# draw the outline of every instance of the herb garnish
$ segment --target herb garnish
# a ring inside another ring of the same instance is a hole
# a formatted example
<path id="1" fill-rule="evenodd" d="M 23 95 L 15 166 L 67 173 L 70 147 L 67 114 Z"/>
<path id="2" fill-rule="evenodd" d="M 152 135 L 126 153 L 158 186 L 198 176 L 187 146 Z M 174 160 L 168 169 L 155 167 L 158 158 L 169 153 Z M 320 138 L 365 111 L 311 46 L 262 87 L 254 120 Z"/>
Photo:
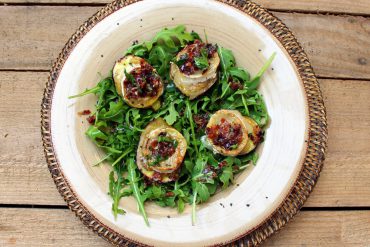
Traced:
<path id="1" fill-rule="evenodd" d="M 209 66 L 208 57 L 208 53 L 206 49 L 204 48 L 202 48 L 200 54 L 200 56 L 195 57 L 194 60 L 196 66 L 201 70 L 206 70 Z"/>

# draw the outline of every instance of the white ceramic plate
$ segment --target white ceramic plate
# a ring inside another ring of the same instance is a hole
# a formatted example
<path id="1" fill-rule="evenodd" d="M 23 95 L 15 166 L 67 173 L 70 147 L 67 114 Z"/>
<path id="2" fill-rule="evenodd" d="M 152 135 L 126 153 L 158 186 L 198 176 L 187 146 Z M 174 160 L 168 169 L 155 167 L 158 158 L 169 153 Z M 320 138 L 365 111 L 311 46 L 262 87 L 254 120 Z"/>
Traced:
<path id="1" fill-rule="evenodd" d="M 132 241 L 148 245 L 165 246 L 194 246 L 219 244 L 232 241 L 257 228 L 270 218 L 288 196 L 302 169 L 307 149 L 308 131 L 310 126 L 307 99 L 303 82 L 294 62 L 279 40 L 272 35 L 270 31 L 254 18 L 235 8 L 217 1 L 179 0 L 151 0 L 132 4 L 112 12 L 100 21 L 96 21 L 82 38 L 74 48 L 67 47 L 62 57 L 62 64 L 52 76 L 55 83 L 50 94 L 52 105 L 46 107 L 51 117 L 44 139 L 51 131 L 52 154 L 62 177 L 60 181 L 64 181 L 77 200 L 79 205 L 94 218 L 92 225 L 98 222 L 110 234 L 117 234 Z M 256 166 L 242 173 L 234 182 L 240 186 L 232 186 L 216 195 L 207 203 L 197 206 L 197 224 L 192 227 L 189 207 L 183 214 L 177 214 L 175 210 L 146 204 L 150 227 L 146 227 L 133 198 L 122 198 L 121 205 L 128 213 L 124 216 L 118 216 L 116 221 L 111 212 L 111 198 L 107 195 L 109 166 L 94 167 L 90 166 L 102 158 L 104 154 L 84 134 L 88 126 L 87 121 L 76 113 L 85 109 L 92 109 L 97 98 L 92 95 L 77 99 L 69 100 L 68 96 L 77 94 L 87 88 L 95 86 L 100 79 L 99 72 L 105 76 L 112 68 L 114 63 L 135 40 L 147 40 L 164 27 L 171 27 L 183 23 L 189 31 L 194 30 L 202 35 L 205 29 L 209 41 L 231 49 L 235 55 L 238 65 L 247 68 L 254 76 L 273 52 L 278 53 L 270 68 L 265 74 L 259 89 L 264 97 L 271 120 L 266 132 L 264 145 L 259 148 L 260 157 Z"/>

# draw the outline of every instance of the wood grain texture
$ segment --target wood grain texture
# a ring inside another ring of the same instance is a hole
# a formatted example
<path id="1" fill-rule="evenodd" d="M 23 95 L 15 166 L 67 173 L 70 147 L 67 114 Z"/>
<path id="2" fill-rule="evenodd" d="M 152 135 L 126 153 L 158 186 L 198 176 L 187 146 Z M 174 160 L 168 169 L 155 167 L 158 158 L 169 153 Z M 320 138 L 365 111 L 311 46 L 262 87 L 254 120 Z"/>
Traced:
<path id="1" fill-rule="evenodd" d="M 316 74 L 320 76 L 339 78 L 369 78 L 370 74 L 370 50 L 365 47 L 370 47 L 370 19 L 362 17 L 340 16 L 317 15 L 307 14 L 299 14 L 275 13 L 294 33 L 306 52 L 314 69 Z"/>
<path id="2" fill-rule="evenodd" d="M 47 168 L 42 149 L 39 125 L 39 109 L 44 83 L 47 79 L 47 73 L 15 72 L 0 72 L 0 203 L 9 204 L 39 204 L 64 205 L 63 201 L 56 190 Z M 329 135 L 328 155 L 321 176 L 313 193 L 304 206 L 370 206 L 370 100 L 370 83 L 365 81 L 320 80 L 328 113 Z"/>
<path id="3" fill-rule="evenodd" d="M 111 246 L 82 224 L 75 216 L 72 212 L 66 209 L 25 209 L 19 208 L 15 209 L 9 208 L 0 208 L 0 246 L 6 247 L 15 246 L 28 246 L 33 247 L 50 246 L 67 247 L 71 246 L 90 247 L 96 247 Z"/>
<path id="4" fill-rule="evenodd" d="M 94 7 L 76 7 L 60 6 L 56 7 L 46 6 L 1 6 L 0 11 L 0 48 L 3 55 L 0 59 L 0 69 L 49 69 L 53 61 L 68 39 L 80 24 L 100 8 Z M 370 46 L 370 19 L 357 16 L 341 16 L 283 13 L 276 12 L 275 15 L 282 19 L 293 32 L 301 42 L 311 61 L 316 73 L 320 76 L 339 78 L 370 78 L 370 49 L 366 48 Z"/>
<path id="5" fill-rule="evenodd" d="M 64 201 L 56 189 L 50 174 L 47 168 L 42 146 L 40 130 L 40 107 L 43 91 L 47 78 L 47 73 L 0 73 L 0 181 L 0 203 L 17 204 L 39 204 L 64 205 Z"/>
<path id="6" fill-rule="evenodd" d="M 320 80 L 324 100 L 327 111 L 329 135 L 328 140 L 328 151 L 327 156 L 321 176 L 313 193 L 308 200 L 306 206 L 370 206 L 370 140 L 370 81 L 350 81 L 328 80 Z"/>
<path id="7" fill-rule="evenodd" d="M 297 0 L 293 1 L 289 0 L 253 0 L 257 3 L 270 10 L 292 11 L 315 12 L 345 13 L 354 14 L 361 14 L 366 15 L 370 14 L 370 2 L 367 0 L 358 0 L 354 3 L 353 0 Z M 40 3 L 45 4 L 49 3 L 54 4 L 105 4 L 111 2 L 110 0 L 0 0 L 0 3 Z"/>
<path id="8" fill-rule="evenodd" d="M 329 247 L 346 246 L 367 246 L 370 242 L 370 236 L 368 233 L 370 230 L 370 211 L 342 211 L 338 212 L 332 211 L 311 212 L 305 211 L 307 212 L 301 212 L 278 233 L 271 238 L 267 240 L 263 246 L 267 247 L 268 246 L 294 247 L 299 246 L 325 246 Z"/>
<path id="9" fill-rule="evenodd" d="M 39 247 L 48 246 L 78 246 L 82 247 L 105 246 L 110 246 L 110 245 L 86 228 L 82 224 L 69 210 L 57 209 L 23 209 L 19 208 L 15 209 L 0 208 L 0 246 L 8 247 L 13 246 L 35 246 Z M 370 235 L 366 233 L 370 232 L 370 211 L 333 212 L 301 212 L 284 228 L 277 234 L 263 244 L 264 247 L 273 246 L 365 246 L 370 242 Z"/>
<path id="10" fill-rule="evenodd" d="M 354 2 L 353 0 L 293 0 L 295 1 L 287 0 L 254 0 L 263 6 L 263 7 L 274 10 L 297 11 L 306 11 L 321 12 L 340 13 L 365 14 L 370 14 L 370 2 L 367 0 L 358 0 Z"/>
<path id="11" fill-rule="evenodd" d="M 2 55 L 0 59 L 0 69 L 43 69 L 49 70 L 52 64 L 65 44 L 71 36 L 83 22 L 96 12 L 100 8 L 94 7 L 40 7 L 36 6 L 18 7 L 0 6 L 0 47 Z"/>

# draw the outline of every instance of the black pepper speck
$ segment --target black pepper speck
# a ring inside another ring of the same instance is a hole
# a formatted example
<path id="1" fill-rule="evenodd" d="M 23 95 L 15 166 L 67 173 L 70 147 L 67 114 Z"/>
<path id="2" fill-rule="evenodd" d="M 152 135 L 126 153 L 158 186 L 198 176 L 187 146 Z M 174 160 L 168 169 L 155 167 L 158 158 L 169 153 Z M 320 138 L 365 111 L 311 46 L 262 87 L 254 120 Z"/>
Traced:
<path id="1" fill-rule="evenodd" d="M 363 57 L 362 57 L 358 59 L 358 63 L 361 65 L 366 65 L 367 63 L 367 59 Z"/>
<path id="2" fill-rule="evenodd" d="M 247 207 L 250 207 L 250 204 L 246 204 Z"/>

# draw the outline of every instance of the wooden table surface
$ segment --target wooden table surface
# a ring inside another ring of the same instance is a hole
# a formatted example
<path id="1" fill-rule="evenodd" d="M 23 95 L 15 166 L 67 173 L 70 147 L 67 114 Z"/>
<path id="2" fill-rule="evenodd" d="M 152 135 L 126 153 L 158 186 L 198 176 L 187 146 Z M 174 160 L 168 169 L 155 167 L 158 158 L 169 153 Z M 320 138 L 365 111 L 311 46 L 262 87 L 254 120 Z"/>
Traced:
<path id="1" fill-rule="evenodd" d="M 308 55 L 319 79 L 327 109 L 329 136 L 327 159 L 317 185 L 301 212 L 281 231 L 265 242 L 264 246 L 370 246 L 370 0 L 257 0 L 285 22 L 301 43 Z M 68 209 L 65 203 L 57 191 L 49 173 L 43 153 L 40 132 L 40 105 L 44 86 L 52 63 L 68 39 L 78 26 L 107 2 L 106 0 L 0 0 L 0 246 L 108 246 L 108 244 L 90 231 Z"/>

